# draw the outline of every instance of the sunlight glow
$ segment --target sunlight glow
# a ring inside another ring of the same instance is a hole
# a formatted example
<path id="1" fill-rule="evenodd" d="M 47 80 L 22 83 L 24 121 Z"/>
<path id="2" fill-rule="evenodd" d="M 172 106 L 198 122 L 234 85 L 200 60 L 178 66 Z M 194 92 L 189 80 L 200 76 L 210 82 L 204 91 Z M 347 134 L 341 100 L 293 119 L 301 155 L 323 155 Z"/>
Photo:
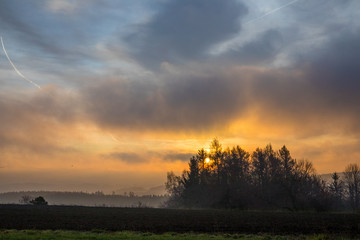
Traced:
<path id="1" fill-rule="evenodd" d="M 210 162 L 210 158 L 206 158 L 205 160 L 205 164 L 206 162 L 207 164 Z"/>

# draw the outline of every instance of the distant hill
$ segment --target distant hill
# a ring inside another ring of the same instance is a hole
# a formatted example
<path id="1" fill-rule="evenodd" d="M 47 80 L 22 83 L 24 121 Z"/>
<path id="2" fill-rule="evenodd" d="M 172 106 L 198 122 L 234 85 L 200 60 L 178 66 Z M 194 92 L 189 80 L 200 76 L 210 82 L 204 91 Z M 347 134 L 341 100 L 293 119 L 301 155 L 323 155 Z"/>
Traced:
<path id="1" fill-rule="evenodd" d="M 126 187 L 115 189 L 115 192 L 121 194 L 127 192 L 125 193 L 133 192 L 137 194 L 138 195 L 164 195 L 166 194 L 165 185 L 158 185 L 160 186 L 149 187 L 151 188 L 139 187 L 130 186 L 132 187 Z"/>
<path id="2" fill-rule="evenodd" d="M 44 197 L 49 204 L 50 205 L 67 205 L 90 206 L 97 206 L 120 207 L 152 207 L 156 208 L 166 201 L 168 197 L 164 195 L 151 195 L 137 196 L 131 193 L 128 195 L 107 195 L 100 192 L 91 193 L 79 192 L 67 192 L 45 191 L 24 191 L 22 192 L 14 192 L 0 193 L 0 204 L 19 203 L 23 196 L 27 195 L 33 198 L 40 196 Z"/>

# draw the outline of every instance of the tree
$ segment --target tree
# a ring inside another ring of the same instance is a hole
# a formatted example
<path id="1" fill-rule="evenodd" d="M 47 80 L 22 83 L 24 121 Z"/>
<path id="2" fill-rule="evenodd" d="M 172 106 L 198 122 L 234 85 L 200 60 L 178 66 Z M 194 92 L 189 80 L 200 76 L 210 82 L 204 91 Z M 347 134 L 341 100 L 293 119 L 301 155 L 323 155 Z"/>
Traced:
<path id="1" fill-rule="evenodd" d="M 351 207 L 355 210 L 359 208 L 360 194 L 360 166 L 357 164 L 349 164 L 345 169 L 344 176 L 345 174 L 345 183 L 347 188 L 349 200 Z"/>
<path id="2" fill-rule="evenodd" d="M 268 164 L 266 158 L 265 151 L 259 148 L 258 148 L 253 152 L 252 157 L 252 173 L 254 180 L 255 185 L 259 187 L 259 188 L 262 194 L 265 189 L 265 187 L 268 181 L 268 169 L 269 171 Z"/>
<path id="3" fill-rule="evenodd" d="M 182 177 L 177 179 L 176 180 L 181 187 L 183 184 L 183 189 L 181 195 L 182 200 L 183 200 L 185 205 L 189 207 L 197 207 L 198 204 L 199 194 L 201 194 L 200 183 L 200 176 L 199 161 L 201 161 L 199 157 L 200 156 L 194 156 L 190 158 L 189 167 L 189 171 L 187 171 L 183 172 Z"/>
<path id="4" fill-rule="evenodd" d="M 188 175 L 189 177 L 188 181 L 190 185 L 197 185 L 199 184 L 200 176 L 200 172 L 198 158 L 194 157 L 191 157 L 189 164 L 189 171 Z"/>
<path id="5" fill-rule="evenodd" d="M 247 152 L 238 146 L 223 150 L 218 140 L 214 138 L 210 147 L 210 153 L 201 148 L 196 155 L 190 158 L 188 170 L 177 176 L 172 172 L 168 173 L 166 187 L 170 197 L 167 203 L 168 207 L 225 208 L 281 209 L 285 208 L 295 210 L 315 209 L 321 211 L 328 209 L 331 198 L 327 187 L 315 173 L 312 163 L 304 160 L 298 161 L 292 158 L 288 149 L 284 146 L 278 151 L 274 151 L 270 144 L 263 149 L 257 148 L 251 155 Z"/>
<path id="6" fill-rule="evenodd" d="M 338 174 L 335 172 L 331 175 L 332 181 L 329 186 L 329 190 L 331 195 L 332 195 L 333 200 L 333 204 L 335 208 L 341 208 L 342 206 L 343 197 L 344 191 L 344 183 L 340 178 L 339 174 Z"/>
<path id="7" fill-rule="evenodd" d="M 165 183 L 165 187 L 167 191 L 170 195 L 170 199 L 168 201 L 167 205 L 171 207 L 178 207 L 182 205 L 182 194 L 184 190 L 184 185 L 182 181 L 181 182 L 181 177 L 175 175 L 173 171 L 167 173 L 167 182 Z"/>
<path id="8" fill-rule="evenodd" d="M 228 190 L 227 195 L 227 206 L 231 208 L 246 208 L 249 204 L 250 200 L 249 199 L 250 180 L 250 154 L 239 146 L 236 146 L 231 149 L 227 149 L 224 153 L 223 163 L 224 167 L 224 172 L 226 173 L 227 187 Z"/>
<path id="9" fill-rule="evenodd" d="M 21 204 L 26 204 L 27 205 L 31 203 L 32 197 L 29 195 L 23 195 L 19 201 Z"/>
<path id="10" fill-rule="evenodd" d="M 291 179 L 292 199 L 294 209 L 305 209 L 313 207 L 314 203 L 319 206 L 319 199 L 321 195 L 323 185 L 320 178 L 316 176 L 316 172 L 314 168 L 312 163 L 305 159 L 303 160 L 295 161 L 295 165 L 293 169 L 293 174 Z M 314 207 L 318 208 L 317 206 Z"/>
<path id="11" fill-rule="evenodd" d="M 281 161 L 277 156 L 276 152 L 273 149 L 271 144 L 268 144 L 265 148 L 264 150 L 265 156 L 269 169 L 269 177 L 272 184 L 277 184 L 278 181 L 281 176 Z"/>
<path id="12" fill-rule="evenodd" d="M 212 165 L 214 173 L 217 179 L 217 181 L 219 184 L 222 179 L 223 166 L 223 157 L 222 146 L 217 138 L 214 138 L 210 146 L 211 147 L 210 150 L 211 150 L 210 157 L 212 160 Z"/>
<path id="13" fill-rule="evenodd" d="M 293 174 L 293 172 L 295 165 L 295 161 L 291 156 L 289 151 L 286 147 L 285 144 L 278 152 L 279 159 L 281 163 L 282 167 L 283 176 L 284 176 L 286 182 Z"/>
<path id="14" fill-rule="evenodd" d="M 236 146 L 229 150 L 225 153 L 226 157 L 224 159 L 224 166 L 229 178 L 231 184 L 232 183 L 236 183 L 240 181 L 240 182 L 247 181 L 249 177 L 250 162 L 249 157 L 250 159 L 250 154 L 244 150 L 239 146 Z"/>
<path id="15" fill-rule="evenodd" d="M 48 205 L 48 202 L 46 201 L 45 200 L 42 196 L 40 196 L 36 198 L 35 199 L 30 201 L 31 204 L 36 205 Z"/>
<path id="16" fill-rule="evenodd" d="M 265 190 L 266 197 L 265 199 L 269 207 L 279 206 L 279 205 L 281 201 L 281 193 L 283 192 L 281 187 L 282 171 L 281 161 L 278 156 L 276 152 L 273 149 L 272 145 L 268 144 L 263 151 L 264 153 L 266 165 L 268 169 L 266 178 L 267 178 Z"/>

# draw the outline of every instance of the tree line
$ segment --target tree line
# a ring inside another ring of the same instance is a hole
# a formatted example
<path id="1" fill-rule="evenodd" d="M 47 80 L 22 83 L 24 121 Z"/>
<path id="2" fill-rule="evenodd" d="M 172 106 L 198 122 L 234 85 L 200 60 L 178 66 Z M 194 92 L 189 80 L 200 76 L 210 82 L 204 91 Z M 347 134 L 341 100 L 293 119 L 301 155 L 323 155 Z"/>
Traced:
<path id="1" fill-rule="evenodd" d="M 322 211 L 333 210 L 358 209 L 360 200 L 360 167 L 356 164 L 351 164 L 346 167 L 342 178 L 337 172 L 333 173 L 331 182 L 324 181 L 317 175 L 312 163 L 306 160 L 297 160 L 292 157 L 288 148 L 284 146 L 276 152 L 270 144 L 263 148 L 258 148 L 250 154 L 239 146 L 223 149 L 218 140 L 214 138 L 208 150 L 200 149 L 195 156 L 191 157 L 189 161 L 189 169 L 183 172 L 179 177 L 172 172 L 167 173 L 166 189 L 171 196 L 166 203 L 168 207 L 184 208 L 228 208 L 251 209 L 287 209 L 292 211 L 303 210 L 313 210 Z"/>
<path id="2" fill-rule="evenodd" d="M 121 194 L 109 193 L 105 193 L 101 191 L 91 192 L 72 192 L 50 191 L 20 191 L 18 192 L 8 192 L 0 193 L 0 204 L 9 204 L 40 205 L 42 200 L 38 199 L 37 202 L 35 197 L 40 196 L 51 205 L 88 206 L 125 207 L 154 207 L 152 208 L 162 207 L 164 202 L 168 199 L 168 195 L 142 195 L 140 196 L 133 192 L 129 192 Z"/>

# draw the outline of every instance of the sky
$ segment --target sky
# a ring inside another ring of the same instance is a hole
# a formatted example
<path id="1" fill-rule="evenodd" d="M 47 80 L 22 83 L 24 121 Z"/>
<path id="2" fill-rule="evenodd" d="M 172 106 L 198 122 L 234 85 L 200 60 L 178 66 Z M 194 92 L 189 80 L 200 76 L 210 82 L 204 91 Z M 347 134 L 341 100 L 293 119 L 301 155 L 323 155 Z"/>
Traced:
<path id="1" fill-rule="evenodd" d="M 276 150 L 286 144 L 294 158 L 311 160 L 319 174 L 343 171 L 348 163 L 360 163 L 360 78 L 360 21 L 360 0 L 258 0 L 254 1 L 236 0 L 100 0 L 1 0 L 0 5 L 0 32 L 6 52 L 17 70 L 10 63 L 3 48 L 0 52 L 0 192 L 26 190 L 90 191 L 121 192 L 133 190 L 138 193 L 147 193 L 164 185 L 168 170 L 180 174 L 187 166 L 187 160 L 201 148 L 207 148 L 213 138 L 218 138 L 224 148 L 239 145 L 250 152 L 271 143 Z"/>

